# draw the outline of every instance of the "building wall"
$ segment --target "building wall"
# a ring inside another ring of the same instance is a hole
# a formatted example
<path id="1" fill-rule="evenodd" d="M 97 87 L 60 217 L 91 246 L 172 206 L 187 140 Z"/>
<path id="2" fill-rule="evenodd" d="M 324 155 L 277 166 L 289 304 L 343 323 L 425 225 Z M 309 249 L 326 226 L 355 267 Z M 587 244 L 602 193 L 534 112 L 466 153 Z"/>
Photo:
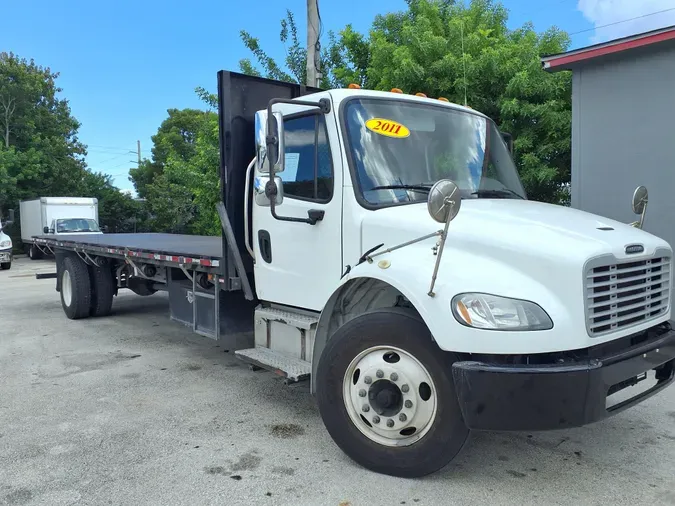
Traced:
<path id="1" fill-rule="evenodd" d="M 573 70 L 572 179 L 572 207 L 577 208 L 627 223 L 637 220 L 631 209 L 632 194 L 637 185 L 645 185 L 649 191 L 649 200 L 644 229 L 669 241 L 675 249 L 675 46 L 658 48 L 653 47 L 639 53 L 626 52 L 604 61 L 593 61 Z"/>

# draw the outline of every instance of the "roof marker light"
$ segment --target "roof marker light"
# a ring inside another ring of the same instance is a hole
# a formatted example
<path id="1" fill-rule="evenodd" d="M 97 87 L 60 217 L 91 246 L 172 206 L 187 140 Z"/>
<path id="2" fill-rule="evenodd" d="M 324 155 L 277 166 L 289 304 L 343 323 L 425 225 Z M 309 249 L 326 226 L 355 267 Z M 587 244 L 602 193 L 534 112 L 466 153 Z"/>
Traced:
<path id="1" fill-rule="evenodd" d="M 415 94 L 416 96 L 421 97 L 427 98 L 427 95 L 423 93 L 419 92 Z"/>
<path id="2" fill-rule="evenodd" d="M 397 88 L 392 88 L 390 91 L 393 93 L 397 93 L 401 94 L 404 92 L 401 89 Z"/>
<path id="3" fill-rule="evenodd" d="M 439 97 L 438 100 L 441 101 L 445 102 L 449 102 L 449 100 L 447 98 L 443 97 Z"/>
<path id="4" fill-rule="evenodd" d="M 355 83 L 350 83 L 348 86 L 349 89 L 361 89 L 361 86 Z"/>

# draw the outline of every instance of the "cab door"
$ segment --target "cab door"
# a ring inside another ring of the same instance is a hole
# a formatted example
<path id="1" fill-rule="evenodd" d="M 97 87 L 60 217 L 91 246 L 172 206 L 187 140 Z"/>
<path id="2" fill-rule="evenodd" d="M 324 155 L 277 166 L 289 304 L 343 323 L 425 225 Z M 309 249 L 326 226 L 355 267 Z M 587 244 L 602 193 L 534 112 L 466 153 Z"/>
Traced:
<path id="1" fill-rule="evenodd" d="M 324 114 L 316 108 L 286 104 L 274 105 L 274 111 L 283 114 L 284 170 L 275 174 L 282 179 L 283 199 L 275 208 L 277 216 L 284 217 L 307 218 L 310 210 L 314 216 L 323 212 L 322 218 L 314 224 L 279 220 L 272 216 L 269 205 L 262 205 L 254 198 L 252 204 L 252 235 L 250 239 L 255 258 L 254 270 L 256 291 L 259 299 L 280 304 L 320 311 L 338 284 L 342 273 L 342 247 L 341 232 L 342 210 L 342 169 L 336 125 L 333 114 Z M 270 175 L 261 171 L 258 164 L 253 179 L 254 196 Z M 258 156 L 262 151 L 260 145 L 265 136 L 258 136 Z"/>

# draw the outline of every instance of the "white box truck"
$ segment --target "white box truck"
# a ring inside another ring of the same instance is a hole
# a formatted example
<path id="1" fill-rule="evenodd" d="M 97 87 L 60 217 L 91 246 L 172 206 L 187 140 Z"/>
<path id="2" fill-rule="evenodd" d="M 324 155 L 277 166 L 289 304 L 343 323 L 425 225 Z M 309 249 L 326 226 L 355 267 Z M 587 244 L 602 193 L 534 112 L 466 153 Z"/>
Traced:
<path id="1" fill-rule="evenodd" d="M 21 237 L 24 248 L 29 257 L 34 260 L 42 257 L 47 251 L 35 244 L 34 237 L 46 234 L 102 234 L 98 221 L 98 202 L 97 198 L 81 197 L 41 197 L 34 199 L 20 202 L 20 217 Z"/>

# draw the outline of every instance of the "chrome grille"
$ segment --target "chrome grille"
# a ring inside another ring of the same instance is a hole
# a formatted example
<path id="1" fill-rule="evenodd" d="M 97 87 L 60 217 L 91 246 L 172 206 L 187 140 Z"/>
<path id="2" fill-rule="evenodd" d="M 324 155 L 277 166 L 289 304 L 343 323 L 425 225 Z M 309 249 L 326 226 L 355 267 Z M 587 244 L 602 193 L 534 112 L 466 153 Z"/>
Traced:
<path id="1" fill-rule="evenodd" d="M 671 276 L 671 256 L 660 255 L 645 260 L 604 263 L 596 262 L 588 267 L 585 278 L 586 295 L 585 302 L 588 332 L 592 338 L 620 329 L 646 322 L 665 313 L 669 309 Z"/>

